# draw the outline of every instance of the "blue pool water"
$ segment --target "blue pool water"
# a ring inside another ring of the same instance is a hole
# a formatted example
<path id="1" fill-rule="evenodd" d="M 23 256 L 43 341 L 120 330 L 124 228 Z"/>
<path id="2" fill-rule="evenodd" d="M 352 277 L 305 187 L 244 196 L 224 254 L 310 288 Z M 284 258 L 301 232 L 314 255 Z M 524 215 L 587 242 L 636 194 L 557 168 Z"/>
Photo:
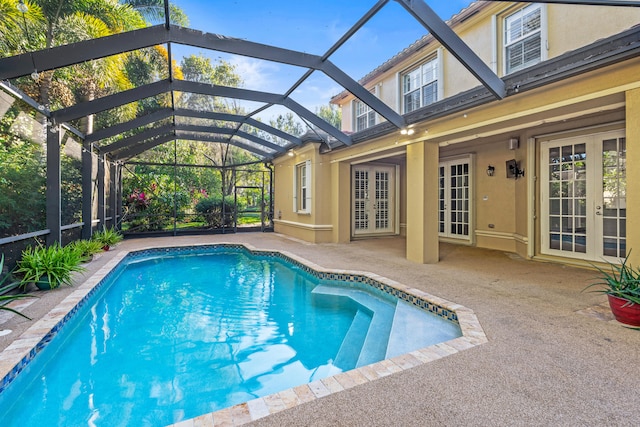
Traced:
<path id="1" fill-rule="evenodd" d="M 183 255 L 132 257 L 62 329 L 0 396 L 0 426 L 163 426 L 329 376 L 425 346 L 461 336 L 458 326 L 361 284 L 323 281 L 277 258 L 252 255 L 244 251 L 227 249 Z"/>

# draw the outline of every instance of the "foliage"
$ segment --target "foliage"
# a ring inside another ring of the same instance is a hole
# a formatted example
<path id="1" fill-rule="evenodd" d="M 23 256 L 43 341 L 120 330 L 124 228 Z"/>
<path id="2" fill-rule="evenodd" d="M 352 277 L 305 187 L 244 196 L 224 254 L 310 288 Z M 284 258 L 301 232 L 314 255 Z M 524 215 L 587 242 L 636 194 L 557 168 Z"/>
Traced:
<path id="1" fill-rule="evenodd" d="M 9 311 L 31 320 L 29 317 L 12 308 L 6 306 L 6 304 L 12 301 L 28 298 L 34 298 L 35 296 L 28 294 L 7 294 L 17 288 L 21 283 L 12 281 L 13 276 L 9 273 L 3 275 L 4 261 L 4 255 L 0 255 L 0 310 Z"/>
<path id="2" fill-rule="evenodd" d="M 283 115 L 279 115 L 275 120 L 271 119 L 269 124 L 273 127 L 295 136 L 301 136 L 304 132 L 304 127 L 300 122 L 296 120 L 294 114 L 290 112 Z"/>
<path id="3" fill-rule="evenodd" d="M 82 190 L 81 161 L 66 155 L 61 155 L 61 220 L 63 225 L 73 224 L 82 221 Z"/>
<path id="4" fill-rule="evenodd" d="M 220 196 L 213 196 L 199 201 L 196 206 L 196 211 L 203 216 L 209 227 L 215 228 L 219 228 L 223 226 L 229 226 L 233 225 L 233 221 L 235 214 L 234 199 L 226 198 L 224 199 Z M 224 220 L 223 217 L 223 207 L 224 209 Z"/>
<path id="5" fill-rule="evenodd" d="M 178 213 L 178 220 L 182 217 L 186 208 L 191 205 L 191 199 L 189 191 L 185 188 L 180 177 L 175 177 L 173 173 L 161 173 L 173 171 L 173 167 L 161 168 L 137 165 L 133 171 L 129 169 L 130 175 L 125 175 L 123 179 L 123 193 L 128 195 L 124 202 L 125 211 L 123 221 L 136 231 L 152 231 L 161 230 L 173 222 L 174 210 Z M 144 193 L 144 199 L 140 198 Z"/>
<path id="6" fill-rule="evenodd" d="M 31 283 L 39 283 L 46 286 L 47 282 L 51 289 L 58 288 L 61 284 L 72 285 L 72 272 L 80 272 L 85 270 L 81 265 L 82 259 L 78 252 L 69 246 L 61 247 L 58 243 L 47 247 L 41 245 L 34 247 L 27 247 L 22 253 L 15 272 L 23 276 L 21 283 L 23 287 Z"/>
<path id="7" fill-rule="evenodd" d="M 27 122 L 34 119 L 19 111 L 16 107 L 12 107 L 0 121 L 0 163 L 2 170 L 0 177 L 0 236 L 7 236 L 16 235 L 43 229 L 45 221 L 45 194 L 44 155 L 41 144 L 25 141 L 24 136 L 29 135 L 29 126 Z"/>
<path id="8" fill-rule="evenodd" d="M 106 227 L 102 230 L 98 231 L 92 235 L 92 240 L 101 243 L 102 247 L 115 245 L 123 239 L 123 237 L 121 233 L 113 227 L 111 228 Z"/>
<path id="9" fill-rule="evenodd" d="M 334 105 L 325 105 L 315 109 L 317 110 L 314 112 L 321 118 L 326 121 L 337 129 L 341 129 L 341 123 L 342 119 L 341 114 L 341 109 Z"/>
<path id="10" fill-rule="evenodd" d="M 91 240 L 82 239 L 74 241 L 69 244 L 70 248 L 78 253 L 83 262 L 90 260 L 93 255 L 102 251 L 103 245 L 100 241 L 91 239 Z"/>
<path id="11" fill-rule="evenodd" d="M 629 254 L 622 260 L 621 264 L 608 263 L 608 270 L 593 265 L 601 274 L 599 281 L 588 286 L 585 290 L 594 287 L 600 288 L 591 291 L 614 296 L 628 300 L 630 304 L 640 304 L 640 268 L 635 268 L 629 265 Z"/>

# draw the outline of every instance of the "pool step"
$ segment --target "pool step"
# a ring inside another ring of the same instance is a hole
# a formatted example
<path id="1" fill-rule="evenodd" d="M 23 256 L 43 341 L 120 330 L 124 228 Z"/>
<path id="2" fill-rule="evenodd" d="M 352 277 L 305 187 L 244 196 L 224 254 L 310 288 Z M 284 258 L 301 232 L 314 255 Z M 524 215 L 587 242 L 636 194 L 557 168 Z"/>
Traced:
<path id="1" fill-rule="evenodd" d="M 318 285 L 313 289 L 312 293 L 318 294 L 342 296 L 350 298 L 357 303 L 365 310 L 371 313 L 371 320 L 367 331 L 356 363 L 356 367 L 367 365 L 384 359 L 387 351 L 388 341 L 392 326 L 393 318 L 395 311 L 395 305 L 391 303 L 377 298 L 363 291 L 357 289 L 326 285 Z"/>
<path id="2" fill-rule="evenodd" d="M 370 326 L 372 317 L 371 314 L 362 310 L 358 310 L 336 356 L 333 364 L 343 370 L 355 369 Z"/>
<path id="3" fill-rule="evenodd" d="M 459 326 L 431 314 L 405 301 L 399 300 L 396 306 L 396 308 L 386 353 L 386 358 L 390 358 L 461 336 Z"/>

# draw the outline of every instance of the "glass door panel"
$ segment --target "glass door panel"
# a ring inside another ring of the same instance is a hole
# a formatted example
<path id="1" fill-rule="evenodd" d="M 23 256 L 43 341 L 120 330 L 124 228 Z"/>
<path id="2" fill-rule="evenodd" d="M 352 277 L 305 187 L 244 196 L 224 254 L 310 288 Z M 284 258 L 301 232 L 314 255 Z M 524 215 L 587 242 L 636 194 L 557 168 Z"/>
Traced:
<path id="1" fill-rule="evenodd" d="M 394 213 L 396 208 L 395 203 L 395 166 L 369 165 L 359 165 L 353 168 L 352 227 L 353 235 L 366 235 L 395 233 Z"/>
<path id="2" fill-rule="evenodd" d="M 615 259 L 624 255 L 626 248 L 625 236 L 626 232 L 625 164 L 626 154 L 625 140 L 621 131 L 610 134 L 590 135 L 563 140 L 542 142 L 542 181 L 541 185 L 542 215 L 542 252 L 583 259 L 596 260 L 608 257 Z"/>
<path id="3" fill-rule="evenodd" d="M 471 192 L 470 173 L 470 162 L 468 158 L 445 162 L 441 163 L 439 169 L 439 232 L 441 236 L 448 237 L 469 239 L 470 235 L 470 196 Z"/>

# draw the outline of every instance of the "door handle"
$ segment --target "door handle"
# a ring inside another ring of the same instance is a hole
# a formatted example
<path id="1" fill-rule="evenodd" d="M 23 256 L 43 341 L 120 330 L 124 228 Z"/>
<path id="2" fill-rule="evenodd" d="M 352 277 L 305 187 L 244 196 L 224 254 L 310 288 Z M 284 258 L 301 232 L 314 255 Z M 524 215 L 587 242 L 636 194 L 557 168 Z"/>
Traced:
<path id="1" fill-rule="evenodd" d="M 602 213 L 598 211 L 594 214 L 598 215 L 602 215 Z"/>

